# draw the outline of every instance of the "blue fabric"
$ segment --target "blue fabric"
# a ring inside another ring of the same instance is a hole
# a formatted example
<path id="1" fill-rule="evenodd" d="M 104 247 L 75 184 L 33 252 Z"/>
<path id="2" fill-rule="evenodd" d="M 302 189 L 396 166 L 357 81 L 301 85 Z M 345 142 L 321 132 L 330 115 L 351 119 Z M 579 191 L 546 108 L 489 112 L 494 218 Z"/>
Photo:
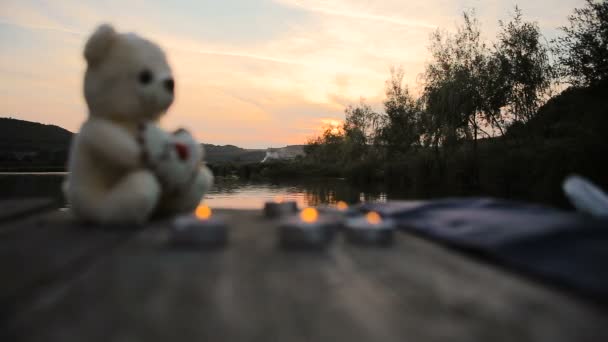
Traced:
<path id="1" fill-rule="evenodd" d="M 608 220 L 599 220 L 574 212 L 568 212 L 542 206 L 487 198 L 449 198 L 435 201 L 372 203 L 362 204 L 359 209 L 363 211 L 376 210 L 383 216 L 393 218 L 402 229 L 424 235 L 429 238 L 455 247 L 477 252 L 523 272 L 540 277 L 556 284 L 566 286 L 608 303 Z"/>

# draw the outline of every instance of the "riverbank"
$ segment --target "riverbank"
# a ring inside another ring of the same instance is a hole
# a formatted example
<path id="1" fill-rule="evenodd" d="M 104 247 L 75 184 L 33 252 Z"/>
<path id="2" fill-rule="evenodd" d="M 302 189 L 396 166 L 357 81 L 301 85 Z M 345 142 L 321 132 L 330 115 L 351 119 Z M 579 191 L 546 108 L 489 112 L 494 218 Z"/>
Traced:
<path id="1" fill-rule="evenodd" d="M 430 198 L 456 196 L 489 196 L 540 203 L 560 207 L 569 207 L 561 186 L 564 179 L 574 173 L 587 177 L 603 188 L 608 188 L 608 165 L 597 161 L 608 154 L 608 144 L 597 144 L 572 137 L 545 139 L 541 138 L 524 140 L 511 136 L 502 138 L 478 141 L 476 154 L 472 144 L 463 144 L 454 149 L 436 151 L 421 148 L 400 159 L 390 160 L 374 158 L 346 164 L 320 164 L 301 159 L 266 163 L 209 165 L 216 176 L 233 177 L 248 180 L 302 180 L 314 178 L 344 178 L 350 183 L 362 186 L 381 186 L 389 192 L 394 191 L 406 198 Z"/>

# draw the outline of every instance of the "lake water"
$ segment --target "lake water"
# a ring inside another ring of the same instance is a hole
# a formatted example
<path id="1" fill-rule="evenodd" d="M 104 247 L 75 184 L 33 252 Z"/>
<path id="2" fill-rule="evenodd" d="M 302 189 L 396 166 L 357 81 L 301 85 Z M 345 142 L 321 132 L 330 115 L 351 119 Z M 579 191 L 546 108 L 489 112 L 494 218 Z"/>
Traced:
<path id="1" fill-rule="evenodd" d="M 228 178 L 217 178 L 214 187 L 205 197 L 204 202 L 212 207 L 222 208 L 256 209 L 262 207 L 265 202 L 280 196 L 286 199 L 297 201 L 300 207 L 332 203 L 341 200 L 350 203 L 357 203 L 363 201 L 386 201 L 390 196 L 390 199 L 399 199 L 398 195 L 388 195 L 383 187 L 360 187 L 354 186 L 342 179 L 325 179 L 303 180 L 288 182 L 250 181 Z M 63 200 L 61 192 L 61 184 L 66 173 L 0 173 L 0 199 L 32 197 L 51 197 Z"/>

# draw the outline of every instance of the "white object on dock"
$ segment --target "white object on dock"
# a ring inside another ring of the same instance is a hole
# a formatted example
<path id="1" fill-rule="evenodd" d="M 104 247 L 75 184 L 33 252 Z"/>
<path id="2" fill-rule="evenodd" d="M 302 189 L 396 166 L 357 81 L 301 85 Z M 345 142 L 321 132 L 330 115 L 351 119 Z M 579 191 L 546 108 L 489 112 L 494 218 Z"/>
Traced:
<path id="1" fill-rule="evenodd" d="M 608 217 L 608 195 L 602 191 L 599 187 L 592 183 L 587 179 L 577 175 L 573 175 L 568 177 L 567 177 L 562 186 L 565 193 L 570 202 L 578 211 L 583 212 L 595 217 Z"/>

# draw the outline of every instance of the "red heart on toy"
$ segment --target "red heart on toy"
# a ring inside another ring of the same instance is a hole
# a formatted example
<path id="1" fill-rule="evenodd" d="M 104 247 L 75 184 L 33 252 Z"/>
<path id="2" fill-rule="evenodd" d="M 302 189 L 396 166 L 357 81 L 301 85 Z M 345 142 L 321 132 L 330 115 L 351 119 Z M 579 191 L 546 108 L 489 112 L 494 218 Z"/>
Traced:
<path id="1" fill-rule="evenodd" d="M 174 147 L 175 147 L 177 153 L 180 159 L 183 161 L 187 160 L 189 157 L 189 150 L 187 145 L 180 143 L 175 143 Z"/>

